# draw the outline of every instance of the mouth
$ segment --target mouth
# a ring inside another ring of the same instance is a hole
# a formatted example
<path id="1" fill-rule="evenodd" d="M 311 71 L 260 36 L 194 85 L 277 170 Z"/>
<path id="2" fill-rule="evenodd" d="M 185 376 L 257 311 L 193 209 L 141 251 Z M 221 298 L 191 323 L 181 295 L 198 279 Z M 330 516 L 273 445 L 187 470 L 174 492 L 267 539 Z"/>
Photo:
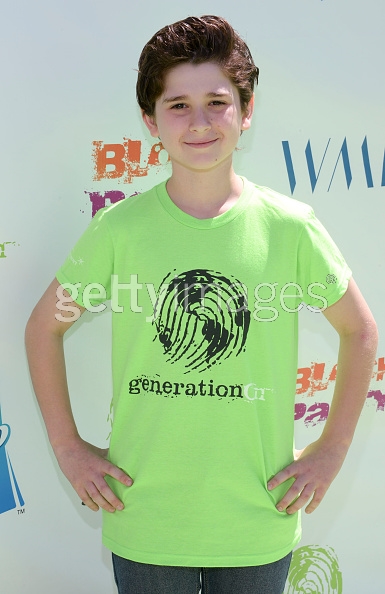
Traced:
<path id="1" fill-rule="evenodd" d="M 217 140 L 218 139 L 214 139 L 212 140 L 207 141 L 191 142 L 186 142 L 185 144 L 188 146 L 195 148 L 204 148 L 212 146 Z"/>

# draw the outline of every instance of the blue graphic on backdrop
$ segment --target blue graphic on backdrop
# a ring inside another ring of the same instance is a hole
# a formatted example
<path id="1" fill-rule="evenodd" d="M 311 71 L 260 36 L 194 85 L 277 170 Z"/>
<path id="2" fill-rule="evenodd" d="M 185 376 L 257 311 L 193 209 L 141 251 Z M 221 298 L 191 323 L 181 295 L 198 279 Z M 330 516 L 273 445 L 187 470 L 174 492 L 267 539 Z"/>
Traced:
<path id="1" fill-rule="evenodd" d="M 325 157 L 328 151 L 331 139 L 329 138 L 317 171 L 314 161 L 312 148 L 310 140 L 307 143 L 305 150 L 305 156 L 312 192 L 314 194 L 324 163 Z M 329 191 L 339 162 L 341 161 L 348 190 L 349 189 L 353 178 L 346 136 L 343 141 L 334 166 L 334 170 L 331 173 L 329 184 L 327 191 Z M 287 173 L 290 186 L 291 194 L 293 194 L 297 183 L 291 149 L 289 141 L 285 140 L 282 145 Z M 367 188 L 373 188 L 375 184 L 373 177 L 367 138 L 366 135 L 361 146 L 361 152 L 363 169 L 365 176 Z M 385 186 L 385 150 L 382 165 L 381 180 L 378 180 L 377 185 Z"/>
<path id="2" fill-rule="evenodd" d="M 24 505 L 24 501 L 17 482 L 10 459 L 5 447 L 9 439 L 11 432 L 10 426 L 6 424 L 2 424 L 1 411 L 0 407 L 0 487 L 0 514 Z"/>

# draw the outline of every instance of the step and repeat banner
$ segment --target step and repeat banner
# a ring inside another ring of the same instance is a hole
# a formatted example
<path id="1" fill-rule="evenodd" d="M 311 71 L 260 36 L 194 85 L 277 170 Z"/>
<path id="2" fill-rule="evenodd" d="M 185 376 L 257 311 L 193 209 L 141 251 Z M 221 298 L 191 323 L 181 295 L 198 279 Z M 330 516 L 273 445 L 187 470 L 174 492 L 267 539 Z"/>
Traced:
<path id="1" fill-rule="evenodd" d="M 60 472 L 48 443 L 28 375 L 23 339 L 24 329 L 31 310 L 78 238 L 99 208 L 142 192 L 170 175 L 167 153 L 145 130 L 135 99 L 136 65 L 143 44 L 162 26 L 190 15 L 218 14 L 228 19 L 249 45 L 261 72 L 252 129 L 242 136 L 235 159 L 237 171 L 253 181 L 310 204 L 341 249 L 378 322 L 380 333 L 385 324 L 384 304 L 385 142 L 385 80 L 383 74 L 385 8 L 380 0 L 275 0 L 236 4 L 209 0 L 166 4 L 148 0 L 144 5 L 121 0 L 58 0 L 54 2 L 17 0 L 2 9 L 1 161 L 0 262 L 1 301 L 0 318 L 0 590 L 6 594 L 68 594 L 111 594 L 115 592 L 109 552 L 101 546 L 101 516 L 85 508 Z M 385 344 L 382 337 L 373 370 L 372 380 L 355 438 L 345 464 L 318 510 L 310 516 L 303 514 L 303 538 L 293 557 L 286 593 L 342 594 L 384 594 L 385 474 Z M 74 413 L 83 438 L 105 448 L 111 428 L 110 313 L 86 313 L 65 337 L 68 376 Z M 321 314 L 303 309 L 300 314 L 300 345 L 295 420 L 297 448 L 317 439 L 327 418 L 335 381 L 338 339 Z"/>

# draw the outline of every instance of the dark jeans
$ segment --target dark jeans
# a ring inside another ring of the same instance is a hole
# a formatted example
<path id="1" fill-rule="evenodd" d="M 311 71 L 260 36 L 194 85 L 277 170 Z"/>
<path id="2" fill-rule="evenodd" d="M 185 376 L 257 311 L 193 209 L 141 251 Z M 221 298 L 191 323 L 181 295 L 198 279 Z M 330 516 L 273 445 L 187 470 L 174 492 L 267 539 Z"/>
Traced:
<path id="1" fill-rule="evenodd" d="M 203 567 L 162 566 L 135 562 L 112 554 L 115 579 L 119 594 L 200 594 L 253 594 L 282 594 L 284 589 L 292 555 L 291 553 L 281 560 L 265 565 L 245 567 Z"/>

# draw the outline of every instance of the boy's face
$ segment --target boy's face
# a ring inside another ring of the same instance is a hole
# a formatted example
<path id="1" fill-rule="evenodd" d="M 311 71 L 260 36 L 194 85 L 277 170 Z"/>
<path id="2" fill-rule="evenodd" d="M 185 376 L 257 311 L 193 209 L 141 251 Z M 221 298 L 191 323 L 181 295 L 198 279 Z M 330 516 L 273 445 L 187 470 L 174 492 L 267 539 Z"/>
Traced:
<path id="1" fill-rule="evenodd" d="M 160 137 L 163 145 L 169 154 L 173 165 L 173 172 L 177 166 L 194 171 L 203 171 L 210 170 L 224 164 L 231 165 L 233 152 L 237 145 L 241 131 L 250 128 L 253 103 L 252 99 L 246 113 L 242 113 L 238 91 L 216 63 L 207 62 L 197 65 L 188 63 L 179 65 L 170 70 L 166 75 L 164 92 L 156 102 L 154 117 L 143 114 L 144 121 L 153 137 Z"/>

